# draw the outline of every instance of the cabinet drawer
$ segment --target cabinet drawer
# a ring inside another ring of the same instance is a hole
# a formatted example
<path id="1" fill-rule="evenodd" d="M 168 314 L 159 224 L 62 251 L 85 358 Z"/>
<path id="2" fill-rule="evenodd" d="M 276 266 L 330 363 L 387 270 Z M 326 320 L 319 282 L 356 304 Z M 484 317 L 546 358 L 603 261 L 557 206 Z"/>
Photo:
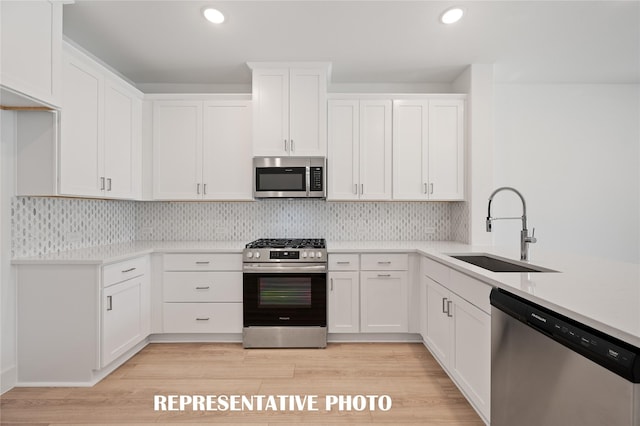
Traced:
<path id="1" fill-rule="evenodd" d="M 242 278 L 242 272 L 165 272 L 163 275 L 163 297 L 165 302 L 242 302 L 243 295 Z"/>
<path id="2" fill-rule="evenodd" d="M 408 254 L 363 254 L 361 257 L 361 270 L 396 270 L 400 271 L 408 269 Z"/>
<path id="3" fill-rule="evenodd" d="M 108 287 L 114 284 L 139 276 L 146 274 L 148 269 L 148 255 L 112 264 L 103 267 L 103 287 Z"/>
<path id="4" fill-rule="evenodd" d="M 462 298 L 489 314 L 491 311 L 489 295 L 492 287 L 489 285 L 459 272 L 451 269 L 451 274 L 449 288 L 452 291 Z"/>
<path id="5" fill-rule="evenodd" d="M 184 254 L 164 254 L 164 271 L 242 271 L 242 253 L 232 254 L 222 253 L 223 254 L 203 253 L 199 254 L 195 253 L 188 253 Z"/>
<path id="6" fill-rule="evenodd" d="M 338 271 L 342 270 L 347 271 L 355 271 L 359 270 L 359 254 L 330 254 L 328 267 L 330 271 Z"/>
<path id="7" fill-rule="evenodd" d="M 241 333 L 243 320 L 242 315 L 242 303 L 163 303 L 163 311 L 164 333 Z"/>
<path id="8" fill-rule="evenodd" d="M 421 261 L 421 273 L 427 276 L 437 282 L 443 285 L 448 286 L 450 279 L 450 268 L 438 262 L 432 260 L 424 256 Z"/>

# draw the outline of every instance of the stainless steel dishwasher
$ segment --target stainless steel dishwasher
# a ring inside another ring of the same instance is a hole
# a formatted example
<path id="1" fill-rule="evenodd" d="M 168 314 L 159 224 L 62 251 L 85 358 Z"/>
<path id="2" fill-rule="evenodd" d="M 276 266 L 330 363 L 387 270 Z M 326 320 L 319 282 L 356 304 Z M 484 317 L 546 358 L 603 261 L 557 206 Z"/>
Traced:
<path id="1" fill-rule="evenodd" d="M 492 318 L 491 373 L 491 426 L 497 426 L 640 426 L 640 349 L 500 289 L 493 288 L 490 297 Z"/>

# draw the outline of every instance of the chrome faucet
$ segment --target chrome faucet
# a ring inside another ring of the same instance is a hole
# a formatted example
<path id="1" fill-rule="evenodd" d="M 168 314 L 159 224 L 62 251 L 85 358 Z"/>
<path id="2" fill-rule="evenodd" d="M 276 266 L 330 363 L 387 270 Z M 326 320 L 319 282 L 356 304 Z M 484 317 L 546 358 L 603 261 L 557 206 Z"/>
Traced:
<path id="1" fill-rule="evenodd" d="M 530 243 L 536 243 L 537 239 L 534 237 L 535 233 L 535 228 L 534 228 L 531 236 L 528 235 L 526 209 L 526 203 L 524 198 L 520 192 L 514 188 L 510 187 L 501 187 L 497 189 L 490 195 L 488 205 L 488 215 L 486 221 L 486 231 L 491 233 L 493 220 L 516 219 L 522 219 L 522 227 L 520 241 L 521 245 L 520 256 L 520 260 L 528 260 L 528 251 Z M 521 217 L 496 217 L 498 218 L 491 217 L 491 204 L 494 197 L 497 193 L 504 190 L 508 190 L 513 192 L 518 195 L 522 202 L 523 212 Z"/>

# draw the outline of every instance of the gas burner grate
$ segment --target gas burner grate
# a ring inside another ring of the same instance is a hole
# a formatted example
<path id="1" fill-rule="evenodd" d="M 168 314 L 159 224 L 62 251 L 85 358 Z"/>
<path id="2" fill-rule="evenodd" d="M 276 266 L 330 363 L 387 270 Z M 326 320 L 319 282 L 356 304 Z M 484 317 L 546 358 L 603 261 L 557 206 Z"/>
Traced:
<path id="1" fill-rule="evenodd" d="M 254 249 L 267 248 L 281 248 L 294 249 L 313 248 L 322 249 L 326 248 L 326 244 L 325 239 L 291 239 L 282 238 L 278 239 L 259 239 L 247 244 L 245 247 Z"/>

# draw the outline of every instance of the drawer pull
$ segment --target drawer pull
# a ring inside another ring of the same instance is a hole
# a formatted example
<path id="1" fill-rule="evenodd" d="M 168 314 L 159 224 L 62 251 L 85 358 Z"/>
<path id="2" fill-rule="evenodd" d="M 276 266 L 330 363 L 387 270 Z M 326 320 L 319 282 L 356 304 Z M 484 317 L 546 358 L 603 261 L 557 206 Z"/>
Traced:
<path id="1" fill-rule="evenodd" d="M 209 317 L 203 318 L 198 317 L 197 316 L 196 321 L 209 321 L 210 318 Z"/>
<path id="2" fill-rule="evenodd" d="M 112 305 L 112 296 L 107 296 L 107 311 L 111 311 L 113 310 Z"/>
<path id="3" fill-rule="evenodd" d="M 120 271 L 123 273 L 128 273 L 133 271 L 137 269 L 136 267 L 132 267 L 134 268 L 130 268 L 125 270 Z"/>
<path id="4" fill-rule="evenodd" d="M 391 264 L 391 261 L 378 261 L 377 263 L 380 265 L 387 265 Z"/>
<path id="5" fill-rule="evenodd" d="M 210 289 L 210 286 L 198 286 L 194 288 L 197 290 L 206 290 Z"/>
<path id="6" fill-rule="evenodd" d="M 196 261 L 195 264 L 198 265 L 206 265 L 210 264 L 210 261 Z"/>
<path id="7" fill-rule="evenodd" d="M 351 263 L 350 261 L 337 261 L 339 262 L 335 262 L 339 265 L 347 265 Z"/>
<path id="8" fill-rule="evenodd" d="M 378 277 L 383 278 L 387 278 L 391 277 L 391 274 L 377 274 Z"/>

